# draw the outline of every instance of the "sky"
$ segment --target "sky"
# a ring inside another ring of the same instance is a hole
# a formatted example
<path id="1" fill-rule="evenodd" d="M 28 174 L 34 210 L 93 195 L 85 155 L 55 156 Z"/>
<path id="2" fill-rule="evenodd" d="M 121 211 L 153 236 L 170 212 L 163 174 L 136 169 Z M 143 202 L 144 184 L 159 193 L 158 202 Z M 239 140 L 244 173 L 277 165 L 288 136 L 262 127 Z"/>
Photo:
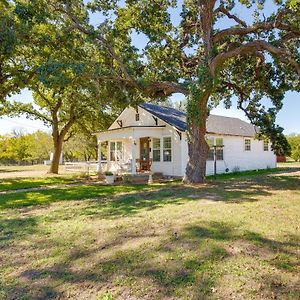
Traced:
<path id="1" fill-rule="evenodd" d="M 300 108 L 300 93 L 294 92 L 287 92 L 283 102 L 283 107 L 277 117 L 277 124 L 283 127 L 285 134 L 300 133 L 300 120 L 299 116 Z M 39 130 L 50 131 L 50 128 L 45 127 L 43 123 L 37 120 L 30 120 L 25 117 L 12 118 L 4 117 L 0 117 L 0 134 L 4 134 L 12 132 L 15 129 L 21 129 L 27 132 L 33 132 Z M 247 121 L 247 119 L 243 112 L 237 109 L 233 105 L 231 109 L 225 109 L 223 105 L 221 104 L 210 112 L 214 114 L 240 118 Z M 241 6 L 237 6 L 235 9 L 235 14 L 243 18 L 246 22 L 251 23 L 251 11 L 247 10 Z M 24 102 L 29 102 L 33 101 L 31 92 L 25 89 L 21 94 L 12 96 L 12 99 Z M 142 49 L 147 42 L 145 36 L 134 33 L 132 37 L 133 43 L 137 48 Z M 182 0 L 179 0 L 177 8 L 170 10 L 171 15 L 171 19 L 174 25 L 179 24 L 179 16 Z M 97 13 L 90 16 L 90 21 L 95 27 L 103 21 L 103 17 Z M 267 0 L 263 12 L 265 16 L 270 15 L 274 9 L 274 6 L 270 0 Z M 221 29 L 233 25 L 233 22 L 225 18 L 218 22 L 218 27 Z M 183 95 L 179 94 L 175 94 L 170 98 L 174 101 L 179 101 L 183 99 Z"/>

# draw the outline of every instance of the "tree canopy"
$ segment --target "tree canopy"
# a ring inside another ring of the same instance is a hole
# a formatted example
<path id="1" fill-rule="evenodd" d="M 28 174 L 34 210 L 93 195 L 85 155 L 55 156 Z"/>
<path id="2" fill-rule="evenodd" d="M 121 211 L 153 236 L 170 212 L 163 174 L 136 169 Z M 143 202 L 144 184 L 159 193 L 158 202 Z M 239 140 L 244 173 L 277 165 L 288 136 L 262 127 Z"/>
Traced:
<path id="1" fill-rule="evenodd" d="M 70 2 L 61 5 L 59 9 L 71 19 L 78 30 L 94 39 L 95 44 L 106 49 L 118 67 L 118 72 L 112 74 L 110 80 L 123 83 L 129 88 L 134 89 L 149 97 L 165 97 L 175 93 L 182 93 L 187 96 L 187 119 L 189 126 L 189 162 L 187 168 L 187 180 L 191 182 L 200 182 L 204 180 L 208 147 L 205 140 L 206 128 L 206 121 L 210 108 L 223 101 L 230 108 L 233 95 L 237 97 L 238 108 L 242 109 L 253 123 L 260 128 L 260 135 L 271 139 L 275 152 L 282 142 L 286 144 L 281 128 L 275 125 L 276 114 L 280 110 L 285 92 L 289 90 L 300 91 L 299 42 L 300 29 L 299 14 L 299 1 L 281 1 L 273 2 L 271 12 L 266 16 L 264 6 L 270 5 L 270 1 L 220 1 L 210 0 L 196 1 L 192 0 L 180 1 L 162 0 L 164 1 L 128 0 L 124 4 L 118 1 L 93 1 L 91 6 L 85 6 L 99 13 L 109 16 L 108 10 L 113 11 L 114 19 L 108 18 L 97 28 L 91 27 L 87 21 L 76 18 L 76 3 Z M 129 49 L 126 42 L 131 40 L 133 32 L 146 36 L 147 41 L 145 46 L 138 54 L 138 63 L 127 62 L 123 56 L 125 51 L 120 53 L 118 39 L 122 37 L 123 44 Z M 236 14 L 236 7 L 240 7 L 248 15 L 253 16 L 247 20 Z M 176 8 L 181 10 L 177 22 L 173 22 L 171 12 Z M 221 27 L 220 23 L 224 18 L 229 20 L 232 25 Z M 263 100 L 267 97 L 269 101 L 268 105 L 264 105 Z M 99 74 L 99 78 L 105 79 L 105 75 Z M 177 4 L 182 4 L 179 9 Z"/>
<path id="2" fill-rule="evenodd" d="M 9 8 L 2 18 L 12 21 L 13 26 L 3 31 L 7 41 L 13 35 L 4 33 L 13 28 L 14 33 L 23 28 L 14 24 L 23 24 L 29 33 L 24 40 L 34 41 L 29 44 L 23 41 L 24 34 L 19 35 L 20 47 L 13 47 L 8 54 L 2 49 L 5 58 L 10 57 L 22 58 L 21 68 L 28 76 L 34 70 L 33 78 L 48 89 L 66 88 L 71 92 L 72 88 L 82 91 L 81 85 L 95 81 L 112 92 L 117 88 L 124 103 L 132 103 L 152 99 L 165 98 L 175 93 L 183 93 L 187 98 L 187 109 L 189 160 L 186 171 L 188 182 L 200 182 L 204 181 L 208 148 L 205 138 L 207 117 L 211 108 L 224 102 L 227 107 L 231 107 L 233 96 L 237 98 L 237 106 L 244 111 L 253 124 L 260 128 L 260 136 L 271 140 L 274 150 L 278 152 L 287 147 L 281 128 L 275 124 L 276 115 L 281 108 L 285 92 L 289 90 L 299 91 L 300 59 L 299 49 L 300 21 L 299 0 L 278 1 L 222 0 L 186 0 L 182 1 L 168 0 L 155 1 L 143 0 L 110 1 L 46 0 L 20 1 L 6 1 Z M 145 45 L 137 48 L 133 36 L 145 39 Z M 93 26 L 90 21 L 92 14 L 99 19 L 97 26 Z M 18 77 L 12 73 L 6 83 Z M 74 77 L 83 78 L 71 85 Z M 19 48 L 26 52 L 25 56 L 20 55 Z M 27 76 L 21 82 L 28 80 Z M 236 12 L 243 11 L 242 15 Z M 5 70 L 10 68 L 4 65 Z"/>
<path id="3" fill-rule="evenodd" d="M 97 74 L 101 72 L 109 72 L 114 69 L 113 60 L 100 49 L 91 43 L 86 35 L 73 28 L 71 23 L 54 5 L 56 1 L 12 1 L 6 7 L 6 11 L 18 23 L 27 25 L 29 32 L 28 36 L 22 36 L 17 40 L 21 48 L 26 54 L 26 58 L 22 57 L 16 51 L 7 56 L 10 61 L 14 60 L 14 53 L 17 60 L 24 59 L 24 71 L 31 79 L 27 78 L 26 86 L 33 92 L 34 103 L 8 100 L 2 102 L 2 112 L 12 116 L 17 116 L 21 114 L 26 114 L 28 118 L 39 119 L 52 128 L 52 134 L 54 149 L 54 154 L 50 172 L 57 173 L 63 143 L 80 130 L 91 134 L 91 129 L 97 130 L 105 128 L 114 116 L 114 112 L 128 104 L 127 94 L 119 88 L 114 86 L 109 82 L 99 80 Z M 15 74 L 10 74 L 4 84 L 10 86 L 7 90 L 3 88 L 1 94 L 8 95 L 19 90 L 22 86 L 19 76 L 20 70 Z M 16 86 L 14 90 L 9 83 L 16 80 Z M 85 12 L 81 11 L 82 16 L 85 17 Z"/>

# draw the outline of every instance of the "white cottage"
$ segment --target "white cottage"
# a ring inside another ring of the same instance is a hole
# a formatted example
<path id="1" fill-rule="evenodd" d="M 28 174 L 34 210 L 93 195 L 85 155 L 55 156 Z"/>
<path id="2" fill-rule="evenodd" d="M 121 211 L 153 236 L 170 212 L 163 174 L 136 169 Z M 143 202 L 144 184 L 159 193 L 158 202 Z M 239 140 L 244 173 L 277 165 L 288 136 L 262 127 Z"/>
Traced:
<path id="1" fill-rule="evenodd" d="M 184 176 L 188 158 L 186 114 L 173 108 L 147 103 L 143 103 L 136 108 L 130 107 L 126 108 L 114 122 L 107 131 L 96 133 L 98 144 L 98 170 L 109 170 L 116 173 L 129 172 L 133 174 L 147 171 L 158 172 L 168 176 Z M 214 173 L 214 157 L 213 146 L 223 145 L 216 149 L 217 173 L 258 169 L 272 168 L 276 167 L 276 157 L 267 141 L 255 139 L 255 130 L 252 125 L 237 118 L 210 115 L 207 121 L 207 140 L 211 148 L 207 162 L 207 176 Z"/>

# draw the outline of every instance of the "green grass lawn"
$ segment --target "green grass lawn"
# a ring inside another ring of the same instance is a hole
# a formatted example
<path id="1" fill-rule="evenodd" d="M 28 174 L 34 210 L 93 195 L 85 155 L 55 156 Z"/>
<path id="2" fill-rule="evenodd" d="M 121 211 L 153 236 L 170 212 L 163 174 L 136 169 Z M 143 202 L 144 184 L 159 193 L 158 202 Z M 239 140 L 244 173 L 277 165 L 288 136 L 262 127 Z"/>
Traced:
<path id="1" fill-rule="evenodd" d="M 0 192 L 8 191 L 11 190 L 15 190 L 32 188 L 47 187 L 47 186 L 58 185 L 74 183 L 78 182 L 78 177 L 74 176 L 63 176 L 57 177 L 51 176 L 53 177 L 30 178 L 10 179 L 1 179 L 0 182 Z"/>
<path id="2" fill-rule="evenodd" d="M 300 172 L 296 169 L 285 172 L 272 172 L 256 175 L 219 177 L 217 181 L 211 180 L 204 186 L 188 186 L 177 183 L 146 185 L 119 185 L 115 186 L 85 185 L 49 190 L 0 195 L 0 299 L 233 299 L 300 299 L 299 241 L 300 233 Z"/>

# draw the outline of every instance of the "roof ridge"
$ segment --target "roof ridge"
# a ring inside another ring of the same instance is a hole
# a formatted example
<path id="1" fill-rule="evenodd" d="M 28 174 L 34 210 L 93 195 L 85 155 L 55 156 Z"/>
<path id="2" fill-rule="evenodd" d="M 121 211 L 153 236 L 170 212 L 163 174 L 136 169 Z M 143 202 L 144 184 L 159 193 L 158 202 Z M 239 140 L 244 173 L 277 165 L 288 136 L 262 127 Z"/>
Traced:
<path id="1" fill-rule="evenodd" d="M 149 104 L 151 105 L 160 107 L 168 109 L 176 110 L 176 111 L 185 115 L 187 114 L 187 113 L 176 108 L 167 106 L 161 105 L 154 103 L 145 102 L 140 105 L 147 104 L 145 105 Z M 232 117 L 223 115 L 213 114 L 209 114 L 209 116 L 213 116 L 226 118 L 231 119 L 236 119 L 240 121 L 242 121 L 246 123 L 251 125 L 252 124 L 248 122 L 237 117 Z"/>
<path id="2" fill-rule="evenodd" d="M 241 119 L 236 117 L 232 117 L 224 116 L 220 115 L 210 114 L 207 120 L 207 132 L 214 132 L 222 134 L 229 134 L 243 136 L 253 136 L 254 134 L 255 128 L 252 124 Z M 166 123 L 183 132 L 187 130 L 186 113 L 175 108 L 156 104 L 152 103 L 143 103 L 139 105 L 139 106 L 160 119 Z"/>
<path id="3" fill-rule="evenodd" d="M 240 121 L 244 122 L 248 124 L 252 124 L 242 119 L 237 117 L 233 117 L 221 115 L 213 114 L 208 115 L 210 116 L 214 116 L 226 118 L 231 119 L 236 119 Z"/>

